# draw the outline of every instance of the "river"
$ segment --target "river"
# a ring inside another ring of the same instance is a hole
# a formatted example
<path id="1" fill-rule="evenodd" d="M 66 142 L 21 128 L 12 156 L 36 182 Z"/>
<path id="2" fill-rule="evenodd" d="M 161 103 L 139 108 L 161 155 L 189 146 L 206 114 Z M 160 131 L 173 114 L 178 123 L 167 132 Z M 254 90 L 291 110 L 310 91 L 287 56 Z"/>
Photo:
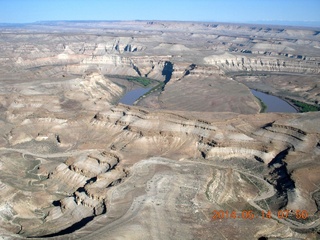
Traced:
<path id="1" fill-rule="evenodd" d="M 148 92 L 151 88 L 138 88 L 127 92 L 120 100 L 119 102 L 128 105 L 133 105 L 136 100 L 143 95 Z"/>
<path id="2" fill-rule="evenodd" d="M 274 96 L 261 92 L 251 89 L 252 94 L 261 100 L 267 107 L 268 108 L 264 111 L 267 112 L 277 112 L 292 113 L 296 113 L 297 111 L 296 109 L 287 102 L 278 97 Z"/>
<path id="3" fill-rule="evenodd" d="M 285 101 L 278 97 L 274 96 L 261 92 L 251 89 L 252 94 L 260 99 L 267 107 L 265 111 L 266 112 L 279 112 L 292 113 L 296 113 L 297 111 L 295 108 Z M 133 90 L 129 91 L 121 98 L 119 102 L 128 105 L 133 105 L 136 100 L 137 100 L 143 95 L 148 92 L 151 88 L 144 88 L 140 87 Z"/>

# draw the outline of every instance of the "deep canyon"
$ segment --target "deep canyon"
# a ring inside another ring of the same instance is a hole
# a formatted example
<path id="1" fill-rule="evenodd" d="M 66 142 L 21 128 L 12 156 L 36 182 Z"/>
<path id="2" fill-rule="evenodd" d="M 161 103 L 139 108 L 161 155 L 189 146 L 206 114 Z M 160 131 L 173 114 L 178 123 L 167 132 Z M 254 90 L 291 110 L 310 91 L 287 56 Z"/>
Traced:
<path id="1" fill-rule="evenodd" d="M 320 235 L 320 111 L 297 113 L 272 112 L 260 113 L 264 105 L 251 93 L 251 88 L 283 98 L 300 111 L 297 102 L 316 109 L 320 108 L 320 29 L 273 26 L 217 23 L 144 21 L 88 22 L 41 22 L 23 25 L 0 25 L 0 239 L 249 239 L 318 239 Z M 137 101 L 118 103 L 123 96 L 134 89 L 147 89 Z M 234 212 L 241 217 L 212 219 L 214 210 Z M 255 216 L 253 220 L 242 218 L 243 211 L 251 211 Z M 309 213 L 306 218 L 297 218 L 297 210 Z M 278 212 L 289 209 L 288 217 L 279 218 Z M 270 213 L 269 217 L 262 218 L 262 212 Z"/>

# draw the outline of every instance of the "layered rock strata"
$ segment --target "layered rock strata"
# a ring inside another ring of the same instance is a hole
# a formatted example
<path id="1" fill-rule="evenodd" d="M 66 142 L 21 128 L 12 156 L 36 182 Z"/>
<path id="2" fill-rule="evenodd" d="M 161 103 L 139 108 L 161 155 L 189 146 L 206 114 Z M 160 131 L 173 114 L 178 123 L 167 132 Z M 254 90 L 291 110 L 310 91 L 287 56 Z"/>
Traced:
<path id="1" fill-rule="evenodd" d="M 0 47 L 2 54 L 0 61 L 1 84 L 0 93 L 0 234 L 9 239 L 38 238 L 71 239 L 116 239 L 120 237 L 128 239 L 228 239 L 255 239 L 268 238 L 315 239 L 319 237 L 319 162 L 320 144 L 319 113 L 284 114 L 280 113 L 256 114 L 261 109 L 248 88 L 250 82 L 271 90 L 276 89 L 283 94 L 318 102 L 319 50 L 319 31 L 304 29 L 223 24 L 155 22 L 129 22 L 101 23 L 75 25 L 65 23 L 29 25 L 29 29 L 2 29 Z M 125 76 L 147 77 L 164 83 L 133 107 L 117 103 L 128 87 Z M 240 217 L 212 220 L 213 210 L 234 212 Z M 279 219 L 278 210 L 291 209 L 288 217 Z M 298 218 L 294 213 L 302 209 L 308 213 L 307 219 Z M 256 217 L 252 220 L 241 217 L 244 212 L 252 211 Z M 293 77 L 287 85 L 283 76 Z M 88 30 L 87 34 L 78 33 L 84 27 Z M 268 217 L 262 218 L 261 213 L 270 213 Z M 300 77 L 308 83 L 306 88 Z"/>

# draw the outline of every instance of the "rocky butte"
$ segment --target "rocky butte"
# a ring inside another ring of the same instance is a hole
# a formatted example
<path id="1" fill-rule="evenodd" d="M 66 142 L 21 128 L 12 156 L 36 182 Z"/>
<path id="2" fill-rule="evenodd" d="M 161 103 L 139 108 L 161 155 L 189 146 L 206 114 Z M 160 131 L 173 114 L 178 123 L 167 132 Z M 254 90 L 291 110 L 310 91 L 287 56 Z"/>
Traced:
<path id="1" fill-rule="evenodd" d="M 199 239 L 318 239 L 320 235 L 320 138 L 319 111 L 301 113 L 308 110 L 319 110 L 320 90 L 320 29 L 274 26 L 209 23 L 131 21 L 133 22 L 40 22 L 32 24 L 0 27 L 0 234 L 3 239 Z M 249 90 L 254 89 L 280 97 L 296 107 L 300 113 L 261 113 L 262 104 Z M 138 97 L 132 106 L 119 103 L 124 95 L 135 89 L 149 87 L 150 91 Z"/>

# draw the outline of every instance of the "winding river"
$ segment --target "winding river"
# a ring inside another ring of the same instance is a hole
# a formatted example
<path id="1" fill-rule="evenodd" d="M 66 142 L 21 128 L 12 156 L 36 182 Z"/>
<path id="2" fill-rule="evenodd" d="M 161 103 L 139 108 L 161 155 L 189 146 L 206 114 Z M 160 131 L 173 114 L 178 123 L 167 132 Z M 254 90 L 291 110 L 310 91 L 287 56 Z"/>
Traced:
<path id="1" fill-rule="evenodd" d="M 274 96 L 261 92 L 251 89 L 252 94 L 261 100 L 267 107 L 265 111 L 266 112 L 276 112 L 293 113 L 297 113 L 297 110 L 287 102 L 278 97 Z"/>
<path id="2" fill-rule="evenodd" d="M 251 89 L 252 94 L 261 100 L 267 107 L 265 111 L 266 112 L 277 112 L 292 113 L 296 113 L 297 111 L 296 109 L 287 102 L 278 97 L 274 96 L 261 92 Z M 143 95 L 148 92 L 151 88 L 144 88 L 140 87 L 133 90 L 129 91 L 121 98 L 119 102 L 128 105 L 133 105 L 136 100 L 137 100 Z"/>

